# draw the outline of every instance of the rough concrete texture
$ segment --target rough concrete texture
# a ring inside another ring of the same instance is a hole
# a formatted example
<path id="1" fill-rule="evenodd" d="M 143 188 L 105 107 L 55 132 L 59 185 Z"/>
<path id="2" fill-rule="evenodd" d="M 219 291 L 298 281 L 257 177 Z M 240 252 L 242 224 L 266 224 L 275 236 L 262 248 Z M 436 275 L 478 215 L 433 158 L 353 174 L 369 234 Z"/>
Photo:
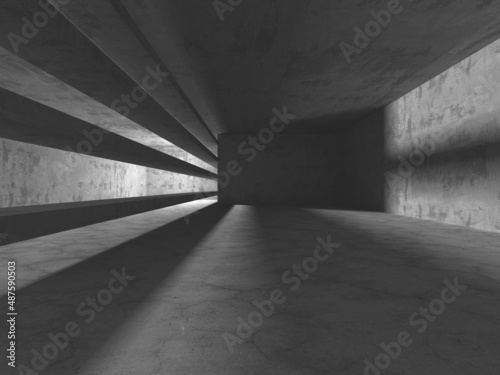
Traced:
<path id="1" fill-rule="evenodd" d="M 2 78 L 0 82 L 0 86 L 7 90 L 65 113 L 84 121 L 90 123 L 127 138 L 151 147 L 158 146 L 169 146 L 171 143 L 139 125 L 133 121 L 102 104 L 52 75 L 40 69 L 5 49 L 0 47 L 0 67 L 2 71 Z M 125 86 L 116 88 L 116 94 L 108 99 L 109 105 L 123 93 L 127 93 L 131 91 Z M 112 84 L 99 76 L 99 83 L 108 90 Z M 88 82 L 88 74 L 79 78 Z M 95 72 L 99 71 L 95 66 Z"/>
<path id="2" fill-rule="evenodd" d="M 218 179 L 216 174 L 162 152 L 116 134 L 112 133 L 67 114 L 8 91 L 0 88 L 0 138 L 8 139 L 66 151 L 72 151 L 121 162 L 177 173 L 204 178 Z"/>
<path id="3" fill-rule="evenodd" d="M 339 206 L 358 209 L 383 211 L 491 231 L 500 231 L 500 110 L 498 106 L 500 99 L 500 74 L 497 68 L 500 62 L 500 40 L 490 45 L 386 107 L 379 109 L 339 135 L 341 164 Z"/>
<path id="4" fill-rule="evenodd" d="M 165 63 L 188 95 L 198 104 L 216 102 L 217 115 L 211 118 L 222 118 L 228 129 L 220 132 L 246 134 L 258 131 L 268 120 L 271 109 L 279 103 L 286 103 L 297 117 L 290 125 L 286 132 L 308 133 L 329 132 L 346 126 L 375 108 L 386 106 L 498 38 L 500 34 L 499 20 L 500 2 L 488 0 L 401 0 L 402 12 L 391 15 L 391 21 L 369 40 L 369 44 L 348 62 L 339 45 L 344 42 L 354 46 L 355 27 L 366 30 L 366 26 L 375 22 L 371 12 L 387 11 L 390 0 L 340 0 L 336 1 L 270 0 L 237 1 L 177 0 L 165 1 L 144 0 L 140 1 L 120 1 L 128 11 L 140 30 L 163 58 Z M 214 8 L 214 4 L 227 9 L 221 19 Z M 201 114 L 212 113 L 211 108 L 200 110 Z M 201 86 L 208 86 L 207 92 L 202 92 Z"/>
<path id="5" fill-rule="evenodd" d="M 172 173 L 94 157 L 2 139 L 0 139 L 0 207 L 14 207 L 19 206 L 120 198 L 177 193 L 218 190 L 216 181 Z M 178 148 L 172 148 L 168 154 L 196 163 L 196 159 Z"/>
<path id="6" fill-rule="evenodd" d="M 437 0 L 401 1 L 402 11 L 391 15 L 384 27 L 378 26 L 372 12 L 386 12 L 392 0 L 327 1 L 279 0 L 248 0 L 233 8 L 227 1 L 187 0 L 155 1 L 151 0 L 106 2 L 91 0 L 66 2 L 61 11 L 26 44 L 20 44 L 19 56 L 60 82 L 64 82 L 79 92 L 74 92 L 61 88 L 60 106 L 82 108 L 81 117 L 107 119 L 110 126 L 119 128 L 131 137 L 155 140 L 133 123 L 158 130 L 169 124 L 180 131 L 177 119 L 188 128 L 204 132 L 207 144 L 207 133 L 200 126 L 201 119 L 216 135 L 223 133 L 252 133 L 267 121 L 271 110 L 278 103 L 286 103 L 298 116 L 287 131 L 316 133 L 346 126 L 349 120 L 357 119 L 377 107 L 387 105 L 499 37 L 500 2 L 480 0 Z M 173 74 L 165 82 L 164 93 L 156 92 L 153 96 L 162 105 L 146 99 L 131 115 L 132 125 L 108 107 L 114 100 L 127 93 L 143 78 L 145 65 L 160 62 Z M 12 53 L 13 48 L 7 36 L 10 31 L 21 33 L 23 15 L 32 20 L 33 13 L 40 9 L 38 0 L 2 0 L 0 8 L 0 46 Z M 341 43 L 355 44 L 355 27 L 366 30 L 366 26 L 375 24 L 378 31 L 349 63 L 340 48 Z M 44 96 L 43 84 L 34 82 L 39 88 L 32 95 L 52 106 L 51 99 Z M 226 9 L 221 20 L 213 4 Z M 13 82 L 0 78 L 0 83 L 8 89 Z M 177 141 L 192 137 L 182 131 Z M 25 68 L 25 64 L 12 67 L 5 63 L 3 68 Z M 208 146 L 213 150 L 215 142 L 211 141 Z M 188 142 L 193 149 L 200 148 Z"/>
<path id="7" fill-rule="evenodd" d="M 151 148 L 153 148 L 164 153 L 204 169 L 213 173 L 217 173 L 217 168 L 210 165 L 196 157 L 181 149 L 175 146 L 156 146 Z"/>
<path id="8" fill-rule="evenodd" d="M 386 156 L 391 165 L 386 197 L 386 208 L 388 212 L 487 230 L 500 232 L 500 70 L 500 41 L 497 41 L 398 100 L 386 108 Z"/>
<path id="9" fill-rule="evenodd" d="M 74 322 L 80 330 L 39 375 L 305 375 L 375 375 L 374 371 L 364 372 L 366 359 L 372 363 L 384 350 L 380 345 L 395 342 L 403 331 L 413 340 L 394 358 L 378 360 L 385 368 L 379 375 L 498 375 L 500 366 L 500 318 L 500 253 L 498 249 L 500 234 L 480 231 L 389 214 L 282 207 L 222 206 L 197 201 L 2 247 L 0 260 L 4 264 L 15 259 L 19 277 L 17 283 L 18 298 L 17 364 L 32 368 L 33 350 L 40 352 L 51 342 L 47 334 L 63 332 L 69 322 Z M 284 293 L 268 317 L 262 317 L 253 302 L 269 301 L 274 290 Z M 106 293 L 113 278 L 112 270 L 126 273 L 128 280 L 111 284 L 114 292 L 109 303 Z M 328 243 L 339 243 L 330 255 L 317 241 L 329 237 Z M 186 214 L 201 209 L 188 226 L 183 218 Z M 231 347 L 225 342 L 224 333 L 234 335 L 236 341 Z M 248 330 L 237 336 L 241 321 L 247 322 Z M 0 267 L 0 278 L 7 279 L 7 267 Z M 291 272 L 294 265 L 300 268 L 301 279 Z M 314 263 L 315 248 L 321 261 Z M 282 277 L 288 271 L 285 284 Z"/>
<path id="10" fill-rule="evenodd" d="M 100 49 L 138 84 L 144 86 L 145 67 L 155 67 L 162 62 L 152 55 L 145 45 L 141 42 L 130 23 L 127 23 L 127 17 L 116 9 L 117 3 L 88 0 L 81 0 L 76 2 L 71 2 L 60 6 L 60 11 Z M 163 83 L 153 90 L 148 90 L 149 95 L 153 98 L 169 113 L 201 141 L 213 154 L 217 155 L 217 146 L 215 138 L 203 125 L 202 113 L 194 110 L 190 102 L 184 100 L 182 91 L 178 87 L 173 76 L 169 76 Z M 162 64 L 162 71 L 169 71 Z M 53 0 L 52 4 L 58 1 Z M 92 22 L 87 21 L 92 18 Z M 55 36 L 59 36 L 56 31 Z M 169 60 L 173 57 L 169 56 Z"/>
<path id="11" fill-rule="evenodd" d="M 226 184 L 226 178 L 220 177 L 219 192 L 219 201 L 224 203 L 245 204 L 332 204 L 337 195 L 338 177 L 337 179 L 338 159 L 337 155 L 338 149 L 334 135 L 288 134 L 275 134 L 274 139 L 267 146 L 258 141 L 263 150 L 259 151 L 248 143 L 249 135 L 225 134 L 219 137 L 219 173 L 226 171 L 228 164 L 233 160 L 237 161 L 241 168 L 241 173 L 236 176 L 232 176 Z M 256 151 L 254 155 L 249 152 L 250 148 Z M 240 144 L 247 143 L 242 148 Z M 244 154 L 238 151 L 240 147 Z M 254 156 L 253 160 L 247 161 Z"/>
<path id="12" fill-rule="evenodd" d="M 148 144 L 174 144 L 198 156 L 215 166 L 216 157 L 150 96 L 133 91 L 138 87 L 137 83 L 102 51 L 97 48 L 89 39 L 59 14 L 45 26 L 41 28 L 37 36 L 19 49 L 19 57 L 12 53 L 12 43 L 5 37 L 13 30 L 22 30 L 21 16 L 31 19 L 33 15 L 20 3 L 20 9 L 0 8 L 0 18 L 5 21 L 0 27 L 0 62 L 7 75 L 0 80 L 2 87 L 63 111 L 96 125 L 114 129 L 113 131 L 131 139 L 141 139 Z M 156 73 L 157 63 L 150 67 L 144 66 L 135 73 L 143 78 L 150 77 L 148 83 L 156 82 L 152 86 L 168 82 L 167 72 L 162 71 L 161 75 Z M 129 95 L 128 104 L 122 101 L 124 95 Z M 38 1 L 28 1 L 32 6 Z"/>

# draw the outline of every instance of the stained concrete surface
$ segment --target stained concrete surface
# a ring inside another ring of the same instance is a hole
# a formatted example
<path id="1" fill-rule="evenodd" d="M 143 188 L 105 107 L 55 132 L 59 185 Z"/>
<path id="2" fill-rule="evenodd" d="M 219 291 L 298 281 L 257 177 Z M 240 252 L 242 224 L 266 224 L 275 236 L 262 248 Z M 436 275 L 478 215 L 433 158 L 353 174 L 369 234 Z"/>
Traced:
<path id="1" fill-rule="evenodd" d="M 496 41 L 425 84 L 386 107 L 379 109 L 339 135 L 343 163 L 340 172 L 341 189 L 340 200 L 345 203 L 345 207 L 376 210 L 490 231 L 500 232 L 500 114 L 498 105 L 500 98 L 498 66 L 500 62 L 500 41 Z"/>
<path id="2" fill-rule="evenodd" d="M 410 164 L 403 173 L 403 178 L 394 179 L 388 188 L 386 207 L 388 212 L 500 232 L 500 74 L 498 68 L 500 64 L 500 41 L 497 41 L 395 102 L 386 108 L 386 156 L 390 161 L 402 157 Z M 393 173 L 400 177 L 401 173 L 393 169 Z"/>
<path id="3" fill-rule="evenodd" d="M 0 116 L 0 137 L 16 141 L 67 151 L 71 151 L 126 163 L 204 178 L 217 179 L 216 175 L 204 169 L 182 161 L 160 151 L 88 123 L 81 120 L 0 88 L 0 101 L 2 105 Z"/>
<path id="4" fill-rule="evenodd" d="M 12 207 L 30 205 L 75 202 L 91 200 L 136 197 L 142 196 L 217 190 L 217 181 L 178 174 L 90 156 L 7 140 L 0 138 L 0 207 Z M 198 163 L 196 158 L 175 147 L 165 147 L 158 150 L 193 164 Z"/>
<path id="5" fill-rule="evenodd" d="M 387 214 L 307 208 L 211 205 L 208 201 L 182 205 L 4 247 L 1 262 L 16 259 L 20 283 L 18 293 L 19 364 L 30 366 L 32 348 L 39 351 L 49 342 L 46 334 L 59 332 L 72 320 L 83 329 L 41 373 L 54 375 L 171 374 L 259 374 L 344 375 L 362 374 L 365 359 L 373 362 L 383 350 L 379 344 L 392 342 L 405 330 L 414 340 L 383 373 L 414 375 L 498 374 L 500 321 L 498 317 L 500 280 L 499 234 L 492 233 Z M 237 334 L 238 318 L 246 319 L 256 308 L 252 302 L 268 299 L 275 288 L 282 290 L 286 298 L 252 335 L 235 346 L 231 354 L 223 338 L 224 333 Z M 78 305 L 108 286 L 113 270 L 123 269 L 133 278 L 88 325 L 76 311 Z M 282 280 L 282 274 L 314 253 L 318 237 L 326 240 L 328 236 L 339 245 L 294 292 Z M 419 334 L 408 318 L 442 296 L 446 280 L 455 281 L 467 287 L 439 314 L 433 314 L 424 331 Z M 199 215 L 191 215 L 189 225 L 183 217 L 200 209 Z"/>

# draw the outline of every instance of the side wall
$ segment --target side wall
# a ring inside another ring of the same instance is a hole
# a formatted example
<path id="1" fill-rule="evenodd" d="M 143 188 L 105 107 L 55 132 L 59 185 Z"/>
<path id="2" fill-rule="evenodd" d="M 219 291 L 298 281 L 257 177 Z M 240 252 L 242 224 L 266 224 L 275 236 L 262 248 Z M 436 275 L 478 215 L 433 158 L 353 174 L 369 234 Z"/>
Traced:
<path id="1" fill-rule="evenodd" d="M 225 134 L 219 137 L 219 172 L 220 176 L 219 193 L 219 202 L 231 204 L 321 204 L 325 205 L 334 204 L 334 200 L 337 195 L 338 183 L 337 175 L 338 167 L 338 147 L 333 135 L 276 134 L 271 142 L 265 146 L 260 144 L 264 149 L 259 151 L 248 143 L 249 135 Z M 232 176 L 226 171 L 230 165 L 229 171 L 237 170 L 239 174 Z M 234 164 L 238 162 L 238 168 L 231 168 Z"/>
<path id="2" fill-rule="evenodd" d="M 388 159 L 404 156 L 409 164 L 403 172 L 403 181 L 391 185 L 388 189 L 386 208 L 388 212 L 500 232 L 500 69 L 500 41 L 492 44 L 394 103 L 387 108 L 386 148 Z M 401 176 L 400 170 L 396 175 Z"/>
<path id="3" fill-rule="evenodd" d="M 480 51 L 341 134 L 341 144 L 343 148 L 341 179 L 344 185 L 342 197 L 353 208 L 370 209 L 378 207 L 386 212 L 496 232 L 500 232 L 500 68 L 500 40 Z M 372 184 L 378 193 L 369 192 Z M 386 185 L 381 194 L 380 181 Z M 375 157 L 383 149 L 383 158 Z"/>
<path id="4" fill-rule="evenodd" d="M 216 181 L 168 172 L 100 158 L 3 139 L 0 139 L 0 208 L 45 204 L 75 202 L 93 200 L 122 198 L 180 193 L 218 190 Z M 198 160 L 175 146 L 170 149 L 161 151 L 196 165 Z M 206 164 L 201 161 L 197 164 Z"/>

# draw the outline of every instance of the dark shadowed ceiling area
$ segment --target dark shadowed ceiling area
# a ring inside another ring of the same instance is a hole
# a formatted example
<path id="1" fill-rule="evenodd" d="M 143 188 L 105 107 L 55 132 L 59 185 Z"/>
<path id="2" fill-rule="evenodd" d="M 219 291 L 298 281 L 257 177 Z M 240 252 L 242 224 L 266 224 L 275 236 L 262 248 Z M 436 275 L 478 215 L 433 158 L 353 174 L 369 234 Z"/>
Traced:
<path id="1" fill-rule="evenodd" d="M 146 21 L 161 27 L 167 19 L 175 26 L 183 41 L 170 50 L 173 56 L 182 56 L 199 69 L 199 76 L 204 78 L 213 95 L 228 132 L 254 132 L 269 122 L 272 108 L 286 105 L 297 117 L 296 122 L 289 127 L 289 131 L 304 132 L 330 132 L 373 109 L 390 103 L 462 60 L 499 36 L 500 22 L 498 18 L 500 2 L 463 0 L 441 1 L 401 0 L 401 13 L 391 15 L 390 23 L 358 54 L 353 54 L 349 65 L 340 47 L 342 41 L 354 46 L 355 26 L 364 29 L 367 23 L 374 20 L 371 13 L 386 10 L 390 1 L 316 0 L 282 0 L 244 1 L 232 11 L 225 12 L 223 21 L 217 16 L 210 1 L 178 1 L 164 2 L 156 6 L 148 5 L 155 2 L 142 1 L 143 6 L 129 7 L 130 11 L 150 16 L 137 22 L 142 29 Z"/>
<path id="2" fill-rule="evenodd" d="M 401 0 L 400 4 L 394 1 L 290 0 L 168 0 L 60 0 L 49 0 L 61 9 L 28 38 L 22 32 L 26 19 L 34 23 L 34 15 L 42 8 L 37 1 L 1 1 L 1 28 L 0 68 L 3 72 L 0 84 L 4 101 L 33 103 L 33 108 L 16 114 L 2 109 L 0 114 L 14 121 L 28 123 L 37 119 L 35 104 L 43 104 L 47 109 L 114 132 L 121 136 L 150 147 L 175 144 L 215 167 L 217 159 L 217 136 L 222 133 L 253 133 L 266 126 L 274 115 L 272 110 L 285 108 L 296 117 L 286 131 L 300 133 L 319 133 L 338 132 L 374 110 L 390 103 L 472 54 L 500 36 L 500 2 L 483 0 Z M 125 113 L 115 102 L 138 85 L 144 89 L 146 97 Z M 355 44 L 356 27 L 365 31 L 367 24 L 373 35 L 361 48 Z M 152 89 L 144 86 L 144 78 L 154 70 L 160 85 Z M 343 42 L 357 49 L 347 59 L 341 48 Z M 380 14 L 378 23 L 384 23 L 378 33 L 375 14 Z M 25 40 L 13 39 L 12 33 L 22 36 Z M 24 79 L 25 85 L 19 85 L 19 79 Z"/>

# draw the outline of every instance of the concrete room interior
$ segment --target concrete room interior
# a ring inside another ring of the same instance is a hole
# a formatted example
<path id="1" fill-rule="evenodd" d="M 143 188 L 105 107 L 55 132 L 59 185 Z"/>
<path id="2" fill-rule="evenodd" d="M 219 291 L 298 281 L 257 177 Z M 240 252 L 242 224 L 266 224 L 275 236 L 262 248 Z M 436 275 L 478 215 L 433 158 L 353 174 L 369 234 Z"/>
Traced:
<path id="1" fill-rule="evenodd" d="M 4 319 L 2 374 L 39 375 L 197 374 L 230 375 L 418 375 L 500 375 L 500 248 L 500 2 L 489 0 L 167 0 L 0 0 L 0 271 Z"/>

